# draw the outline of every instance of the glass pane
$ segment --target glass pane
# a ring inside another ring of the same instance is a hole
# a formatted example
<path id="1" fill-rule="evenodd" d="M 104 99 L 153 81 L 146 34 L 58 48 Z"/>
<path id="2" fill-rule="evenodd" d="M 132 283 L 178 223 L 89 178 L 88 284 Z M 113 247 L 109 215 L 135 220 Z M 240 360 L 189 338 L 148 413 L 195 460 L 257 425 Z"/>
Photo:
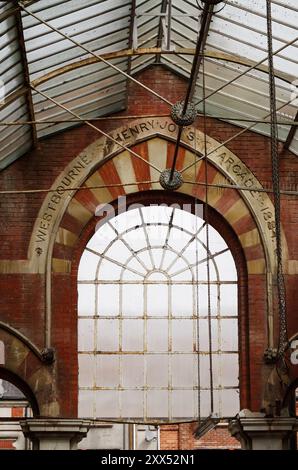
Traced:
<path id="1" fill-rule="evenodd" d="M 201 390 L 200 393 L 200 407 L 199 414 L 201 417 L 202 418 L 207 418 L 211 413 L 211 395 L 209 390 Z M 195 405 L 198 406 L 198 405 L 199 404 Z"/>
<path id="2" fill-rule="evenodd" d="M 199 243 L 195 240 L 193 240 L 186 248 L 183 252 L 182 255 L 187 261 L 190 265 L 195 263 L 197 259 L 201 259 L 206 257 L 206 253 L 205 249 L 203 249 L 200 243 Z"/>
<path id="3" fill-rule="evenodd" d="M 153 418 L 163 418 L 168 416 L 168 392 L 159 390 L 151 390 L 147 392 L 147 414 L 148 418 L 152 417 Z"/>
<path id="4" fill-rule="evenodd" d="M 197 267 L 194 267 L 193 270 L 195 273 L 195 278 L 202 282 L 207 282 L 208 280 L 207 261 L 205 261 L 198 264 Z M 211 259 L 209 262 L 209 280 L 210 282 L 215 281 L 219 281 L 214 265 L 214 263 Z M 206 254 L 205 252 L 203 256 L 198 259 L 200 260 L 206 260 Z"/>
<path id="5" fill-rule="evenodd" d="M 147 274 L 148 268 L 143 266 L 136 257 L 133 257 L 127 264 L 126 266 L 132 270 L 135 271 L 137 275 L 141 276 L 142 280 L 143 278 L 143 276 Z M 127 271 L 126 277 L 127 276 L 128 276 L 129 270 L 124 270 L 124 274 Z M 140 254 L 138 254 L 138 258 L 141 259 Z M 149 258 L 149 262 L 150 264 L 150 260 Z M 147 266 L 146 263 L 145 266 Z"/>
<path id="6" fill-rule="evenodd" d="M 234 260 L 232 256 L 230 251 L 228 251 L 214 258 L 214 259 L 219 271 L 220 280 L 223 281 L 237 281 L 237 273 Z"/>
<path id="7" fill-rule="evenodd" d="M 107 260 L 103 259 L 100 265 L 98 274 L 97 278 L 100 280 L 119 280 L 120 278 L 122 268 L 114 263 L 111 262 Z"/>
<path id="8" fill-rule="evenodd" d="M 172 414 L 173 418 L 188 418 L 194 416 L 194 394 L 192 390 L 188 391 L 189 390 L 172 390 Z"/>
<path id="9" fill-rule="evenodd" d="M 131 390 L 127 391 L 125 390 L 120 392 L 121 408 L 121 417 L 135 418 L 142 417 L 144 416 L 144 392 L 142 391 Z"/>
<path id="10" fill-rule="evenodd" d="M 95 356 L 92 354 L 79 354 L 78 361 L 79 359 L 79 387 L 93 387 L 95 382 Z"/>
<path id="11" fill-rule="evenodd" d="M 200 231 L 198 235 L 197 236 L 197 240 L 206 247 L 207 243 L 205 242 L 207 242 L 206 229 L 206 224 Z"/>
<path id="12" fill-rule="evenodd" d="M 228 248 L 226 243 L 219 233 L 210 225 L 209 226 L 209 247 L 212 254 L 216 253 L 225 249 Z"/>
<path id="13" fill-rule="evenodd" d="M 96 355 L 96 386 L 101 387 L 118 387 L 120 378 L 119 370 L 119 356 L 115 355 Z"/>
<path id="14" fill-rule="evenodd" d="M 199 350 L 202 352 L 209 352 L 209 324 L 208 319 L 203 319 L 202 321 L 200 318 L 199 323 Z M 212 347 L 212 351 L 216 351 L 219 349 L 218 326 L 218 321 L 212 319 L 211 322 L 211 331 Z"/>
<path id="15" fill-rule="evenodd" d="M 150 274 L 147 278 L 147 281 L 151 282 L 158 281 L 164 282 L 168 282 L 168 278 L 163 272 L 157 271 L 159 272 L 154 272 Z"/>
<path id="16" fill-rule="evenodd" d="M 119 286 L 116 284 L 106 284 L 98 286 L 98 316 L 118 316 L 120 311 L 119 304 Z"/>
<path id="17" fill-rule="evenodd" d="M 122 320 L 122 351 L 144 351 L 144 337 L 143 328 L 144 324 L 143 320 Z"/>
<path id="18" fill-rule="evenodd" d="M 238 351 L 238 320 L 236 319 L 222 319 L 221 322 L 221 350 L 224 351 Z"/>
<path id="19" fill-rule="evenodd" d="M 151 205 L 152 206 L 143 207 L 141 210 L 143 217 L 145 223 L 164 223 L 168 224 L 170 220 L 170 219 L 173 209 L 167 206 L 163 206 Z"/>
<path id="20" fill-rule="evenodd" d="M 194 356 L 189 354 L 181 354 L 179 355 L 175 355 L 171 357 L 172 384 L 173 387 L 186 388 L 194 388 Z"/>
<path id="21" fill-rule="evenodd" d="M 95 311 L 95 285 L 89 284 L 79 284 L 78 287 L 78 315 L 81 316 L 85 315 L 88 316 L 94 316 L 96 312 Z"/>
<path id="22" fill-rule="evenodd" d="M 193 236 L 180 229 L 173 227 L 170 232 L 169 240 L 168 241 L 168 245 L 176 251 L 180 252 L 183 248 L 185 248 L 188 243 L 192 237 Z"/>
<path id="23" fill-rule="evenodd" d="M 147 320 L 147 345 L 148 351 L 159 352 L 168 351 L 168 322 L 165 320 Z"/>
<path id="24" fill-rule="evenodd" d="M 141 218 L 139 212 L 139 211 L 136 207 L 135 209 L 131 209 L 127 211 L 117 215 L 118 216 L 110 220 L 110 223 L 116 228 L 119 233 L 119 231 L 121 232 L 125 230 L 136 226 L 141 224 Z"/>
<path id="25" fill-rule="evenodd" d="M 148 250 L 146 250 L 138 253 L 138 257 L 146 268 L 148 270 L 146 271 L 151 271 L 151 270 L 156 268 L 157 267 L 153 265 L 154 260 L 152 261 Z M 138 267 L 138 271 L 140 270 Z"/>
<path id="26" fill-rule="evenodd" d="M 188 320 L 182 319 L 184 320 L 172 320 L 172 347 L 173 351 L 183 351 L 192 352 L 196 349 L 196 345 L 194 345 L 195 338 L 194 337 L 194 324 L 193 320 Z"/>
<path id="27" fill-rule="evenodd" d="M 213 387 L 216 388 L 220 387 L 222 383 L 222 378 L 221 359 L 221 355 L 219 354 L 212 354 L 212 362 L 213 382 Z"/>
<path id="28" fill-rule="evenodd" d="M 169 275 L 171 276 L 178 275 L 176 274 L 182 272 L 186 271 L 189 271 L 189 267 L 187 263 L 181 257 L 177 255 L 173 263 L 172 261 L 167 267 L 166 265 L 166 269 Z"/>
<path id="29" fill-rule="evenodd" d="M 195 290 L 194 286 L 188 285 L 174 285 L 171 287 L 172 301 L 172 316 L 193 316 L 193 306 Z"/>
<path id="30" fill-rule="evenodd" d="M 159 269 L 161 265 L 163 255 L 164 251 L 163 249 L 158 249 L 154 248 L 156 249 L 152 249 L 152 254 L 154 262 L 154 263 L 157 269 Z"/>
<path id="31" fill-rule="evenodd" d="M 147 288 L 147 313 L 148 317 L 151 316 L 161 316 L 168 317 L 169 300 L 168 296 L 169 292 L 169 287 L 166 285 L 157 284 L 159 285 L 153 285 L 149 284 L 146 288 Z M 149 282 L 152 278 L 148 278 Z"/>
<path id="32" fill-rule="evenodd" d="M 174 211 L 173 224 L 183 228 L 193 233 L 194 233 L 202 226 L 204 222 L 201 218 L 197 217 L 193 214 L 185 210 L 175 209 Z M 200 209 L 199 204 L 197 204 L 197 213 L 200 213 L 202 217 L 203 215 L 203 204 L 200 205 L 202 209 L 200 212 Z"/>
<path id="33" fill-rule="evenodd" d="M 103 253 L 103 252 L 109 244 L 111 241 L 116 239 L 116 234 L 112 228 L 106 223 L 104 223 L 104 224 L 100 226 L 88 243 L 87 247 L 99 253 Z"/>
<path id="34" fill-rule="evenodd" d="M 115 260 L 119 263 L 124 264 L 129 259 L 132 254 L 132 253 L 124 244 L 121 240 L 116 240 L 112 245 L 107 251 L 105 254 L 105 256 Z"/>
<path id="35" fill-rule="evenodd" d="M 202 389 L 210 389 L 210 356 L 208 355 L 199 355 L 199 363 L 198 368 L 200 372 L 200 382 L 199 387 Z M 198 376 L 198 371 L 197 374 Z"/>
<path id="36" fill-rule="evenodd" d="M 212 354 L 213 384 L 215 388 L 222 387 L 235 387 L 239 385 L 239 367 L 238 360 L 239 362 L 238 354 Z"/>
<path id="37" fill-rule="evenodd" d="M 168 226 L 162 225 L 149 225 L 145 227 L 147 228 L 146 229 L 149 240 L 150 245 L 153 246 L 164 246 L 166 240 L 166 236 L 168 231 Z"/>
<path id="38" fill-rule="evenodd" d="M 221 285 L 220 288 L 220 314 L 223 316 L 237 316 L 238 314 L 238 298 L 237 285 L 235 284 L 230 284 L 226 285 Z"/>
<path id="39" fill-rule="evenodd" d="M 187 269 L 182 272 L 171 276 L 173 282 L 178 281 L 192 281 L 194 280 L 192 272 L 190 269 Z"/>
<path id="40" fill-rule="evenodd" d="M 79 266 L 78 275 L 78 280 L 94 280 L 96 275 L 96 270 L 98 263 L 101 259 L 96 255 L 85 250 L 81 258 Z"/>
<path id="41" fill-rule="evenodd" d="M 101 319 L 97 324 L 97 351 L 119 351 L 119 320 L 109 320 Z"/>
<path id="42" fill-rule="evenodd" d="M 122 316 L 144 316 L 144 286 L 136 284 L 129 285 L 122 285 Z"/>
<path id="43" fill-rule="evenodd" d="M 198 288 L 199 310 L 199 315 L 200 317 L 204 316 L 208 316 L 208 286 L 206 285 L 199 285 Z M 211 315 L 215 315 L 214 316 L 218 314 L 218 296 L 219 292 L 218 287 L 214 285 L 210 285 L 210 303 Z"/>
<path id="44" fill-rule="evenodd" d="M 150 387 L 168 387 L 168 363 L 169 359 L 168 355 L 146 355 L 147 371 L 147 385 Z"/>
<path id="45" fill-rule="evenodd" d="M 147 247 L 147 243 L 143 227 L 141 227 L 128 232 L 128 233 L 123 234 L 123 239 L 126 241 L 133 251 L 138 251 L 146 247 Z"/>
<path id="46" fill-rule="evenodd" d="M 93 351 L 94 349 L 94 331 L 95 329 L 94 324 L 94 320 L 88 319 L 79 319 L 78 322 L 78 350 L 81 351 Z"/>
<path id="47" fill-rule="evenodd" d="M 221 383 L 222 387 L 235 386 L 235 387 L 239 386 L 239 361 L 238 354 L 221 354 L 221 374 L 222 378 Z"/>
<path id="48" fill-rule="evenodd" d="M 120 416 L 119 403 L 119 392 L 110 390 L 107 391 L 103 390 L 98 391 L 94 391 L 96 403 L 96 417 L 100 419 L 101 418 L 117 418 Z"/>
<path id="49" fill-rule="evenodd" d="M 144 385 L 144 355 L 124 355 L 121 360 L 122 378 L 122 387 L 126 388 L 126 387 L 130 388 L 143 387 Z"/>
<path id="50" fill-rule="evenodd" d="M 139 282 L 144 280 L 145 271 L 138 263 L 137 270 L 139 273 L 140 271 L 140 274 L 136 274 L 136 273 L 131 271 L 128 269 L 123 270 L 122 277 L 122 281 L 135 281 Z M 132 263 L 128 263 L 127 266 L 132 268 Z M 141 274 L 142 272 L 142 276 Z"/>
<path id="51" fill-rule="evenodd" d="M 235 415 L 240 412 L 240 407 L 239 392 L 236 390 L 230 389 L 232 390 L 222 390 L 218 392 L 221 408 L 221 412 L 223 417 L 227 417 L 231 418 L 236 416 Z"/>
<path id="52" fill-rule="evenodd" d="M 199 351 L 202 352 L 209 352 L 209 332 L 208 321 L 207 319 L 201 320 L 200 318 L 199 323 Z"/>
<path id="53" fill-rule="evenodd" d="M 167 267 L 177 258 L 177 254 L 172 251 L 168 249 L 165 249 L 165 253 L 161 269 L 167 270 Z M 174 273 L 174 270 L 173 271 Z"/>
<path id="54" fill-rule="evenodd" d="M 78 417 L 85 418 L 93 418 L 95 415 L 95 398 L 94 391 L 88 390 L 79 390 L 78 409 Z"/>

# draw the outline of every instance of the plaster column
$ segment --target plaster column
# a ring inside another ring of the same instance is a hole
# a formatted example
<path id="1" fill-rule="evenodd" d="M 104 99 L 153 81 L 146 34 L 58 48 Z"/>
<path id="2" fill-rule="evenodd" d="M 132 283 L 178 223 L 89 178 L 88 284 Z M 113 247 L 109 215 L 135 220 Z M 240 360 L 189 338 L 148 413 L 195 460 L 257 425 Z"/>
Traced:
<path id="1" fill-rule="evenodd" d="M 33 450 L 73 450 L 77 448 L 77 444 L 82 439 L 87 436 L 90 424 L 89 421 L 81 419 L 46 419 L 31 419 L 21 420 L 20 423 L 24 436 L 29 438 L 33 443 Z"/>
<path id="2" fill-rule="evenodd" d="M 238 418 L 231 421 L 229 425 L 229 430 L 232 436 L 240 441 L 242 449 L 249 450 L 287 450 L 291 449 L 291 439 L 298 428 L 298 419 L 294 417 L 267 417 L 262 413 L 253 413 L 248 410 L 244 410 L 239 413 Z"/>

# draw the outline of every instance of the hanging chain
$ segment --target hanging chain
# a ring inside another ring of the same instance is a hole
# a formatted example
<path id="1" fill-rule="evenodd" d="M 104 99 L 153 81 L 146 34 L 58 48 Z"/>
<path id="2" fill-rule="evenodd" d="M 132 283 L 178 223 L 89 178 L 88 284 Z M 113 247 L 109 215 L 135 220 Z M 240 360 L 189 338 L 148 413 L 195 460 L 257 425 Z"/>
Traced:
<path id="1" fill-rule="evenodd" d="M 203 57 L 202 63 L 203 85 L 203 114 L 204 136 L 204 154 L 205 176 L 205 212 L 204 217 L 206 224 L 206 233 L 207 265 L 207 286 L 208 306 L 207 304 L 208 312 L 208 330 L 209 352 L 209 365 L 210 387 L 210 401 L 211 415 L 214 411 L 214 401 L 213 378 L 213 366 L 212 343 L 212 332 L 211 309 L 211 297 L 210 274 L 210 249 L 209 230 L 208 189 L 208 168 L 207 145 L 207 136 L 206 113 L 206 103 L 205 96 L 206 98 L 205 65 L 205 58 Z"/>
<path id="2" fill-rule="evenodd" d="M 198 218 L 196 213 L 195 234 L 196 232 L 195 245 L 195 253 L 196 257 L 195 262 L 196 262 L 195 277 L 196 286 L 195 293 L 196 318 L 197 332 L 197 367 L 198 389 L 197 397 L 198 399 L 198 423 L 200 426 L 201 420 L 201 383 L 200 378 L 201 374 L 200 359 L 200 332 L 199 309 L 199 285 L 198 281 L 199 277 L 199 269 L 198 240 Z M 195 162 L 194 169 L 194 178 L 196 181 L 197 171 L 197 165 L 196 144 L 197 140 L 196 127 L 194 129 L 194 164 Z"/>
<path id="3" fill-rule="evenodd" d="M 271 147 L 272 177 L 275 214 L 275 226 L 276 248 L 277 272 L 278 306 L 279 304 L 279 338 L 278 351 L 279 357 L 282 357 L 288 345 L 287 323 L 286 312 L 286 297 L 282 261 L 281 228 L 280 217 L 281 213 L 280 192 L 280 166 L 278 150 L 278 132 L 276 106 L 276 98 L 275 79 L 273 57 L 272 30 L 271 0 L 266 0 L 267 8 L 267 27 L 268 49 L 269 74 L 270 96 L 271 135 Z"/>

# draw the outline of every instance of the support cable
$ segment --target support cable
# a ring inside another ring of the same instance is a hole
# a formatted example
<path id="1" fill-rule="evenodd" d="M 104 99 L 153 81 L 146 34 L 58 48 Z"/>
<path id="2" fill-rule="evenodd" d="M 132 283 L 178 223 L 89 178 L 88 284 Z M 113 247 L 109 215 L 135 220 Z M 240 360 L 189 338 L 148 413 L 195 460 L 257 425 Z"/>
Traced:
<path id="1" fill-rule="evenodd" d="M 254 128 L 257 123 L 258 122 L 254 122 L 254 123 L 248 126 L 247 126 L 240 131 L 235 134 L 208 152 L 207 157 L 209 156 L 224 146 L 234 140 L 238 137 L 242 135 L 246 132 Z M 292 103 L 296 98 L 292 98 L 294 99 L 290 99 L 287 103 L 282 104 L 276 111 L 278 111 Z M 181 171 L 182 174 L 194 165 L 194 163 L 191 163 L 183 168 Z M 269 117 L 271 113 L 269 113 L 262 118 L 265 119 Z"/>
<path id="2" fill-rule="evenodd" d="M 159 180 L 153 180 L 151 181 L 137 181 L 126 183 L 119 183 L 103 185 L 98 185 L 85 187 L 83 186 L 68 188 L 64 188 L 64 192 L 76 190 L 101 189 L 108 188 L 112 188 L 128 186 L 133 186 L 143 184 L 152 184 L 159 183 Z M 239 185 L 235 185 L 216 183 L 208 183 L 207 186 L 213 188 L 232 190 L 237 190 L 260 193 L 273 193 L 273 189 L 269 188 L 248 187 Z M 38 189 L 16 190 L 0 190 L 0 194 L 6 195 L 11 194 L 46 193 L 56 192 L 58 188 L 51 188 L 47 189 Z M 294 197 L 298 197 L 298 191 L 292 190 L 280 190 L 280 194 Z M 193 181 L 187 181 L 187 180 L 182 183 L 197 186 L 206 186 L 205 182 Z"/>
<path id="3" fill-rule="evenodd" d="M 149 166 L 156 170 L 159 173 L 161 173 L 161 170 L 147 160 L 142 157 L 138 154 L 125 145 L 121 143 L 114 138 L 113 137 L 94 125 L 89 121 L 82 118 L 75 112 L 66 107 L 52 98 L 48 95 L 34 87 L 31 83 L 30 87 L 35 91 L 65 111 L 69 113 L 75 117 L 81 120 L 82 123 L 84 123 L 102 135 L 104 135 L 108 139 L 116 144 L 121 148 L 127 151 L 132 155 L 137 158 L 141 160 Z"/>

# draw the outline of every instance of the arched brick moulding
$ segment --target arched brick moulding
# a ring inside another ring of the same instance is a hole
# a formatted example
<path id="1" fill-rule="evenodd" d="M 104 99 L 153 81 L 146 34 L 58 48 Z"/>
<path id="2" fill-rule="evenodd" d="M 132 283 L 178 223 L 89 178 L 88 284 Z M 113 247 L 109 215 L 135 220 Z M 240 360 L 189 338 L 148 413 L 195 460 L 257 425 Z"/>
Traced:
<path id="1" fill-rule="evenodd" d="M 127 151 L 121 152 L 118 147 L 108 146 L 108 155 L 103 159 L 106 140 L 100 139 L 90 146 L 72 162 L 54 183 L 53 190 L 59 185 L 79 158 L 91 158 L 86 168 L 71 187 L 84 186 L 85 189 L 64 193 L 57 207 L 55 219 L 48 231 L 50 237 L 44 246 L 42 254 L 37 253 L 38 245 L 33 241 L 37 231 L 33 231 L 29 251 L 29 257 L 32 268 L 43 273 L 46 265 L 47 283 L 46 346 L 50 345 L 57 349 L 60 370 L 68 369 L 68 388 L 62 374 L 58 379 L 59 391 L 68 393 L 73 383 L 73 390 L 77 388 L 77 356 L 70 353 L 74 346 L 72 332 L 76 330 L 76 320 L 70 312 L 70 303 L 78 301 L 73 295 L 69 281 L 72 264 L 73 249 L 81 238 L 84 229 L 94 216 L 94 211 L 99 204 L 110 203 L 119 196 L 138 194 L 143 191 L 161 190 L 158 181 L 159 173 L 145 162 L 148 161 L 161 169 L 171 166 L 174 146 L 174 135 L 168 135 L 164 130 L 157 132 L 153 130 L 148 135 L 131 145 L 132 149 L 142 156 L 144 162 L 131 156 Z M 264 349 L 273 343 L 273 323 L 272 294 L 270 288 L 271 276 L 274 271 L 272 260 L 272 241 L 268 237 L 268 228 L 262 217 L 262 213 L 257 203 L 259 196 L 248 192 L 209 187 L 208 192 L 208 204 L 223 217 L 232 229 L 244 255 L 247 272 L 248 307 L 250 324 L 246 331 L 249 338 L 246 354 L 251 360 L 242 376 L 242 381 L 250 375 L 250 385 L 245 389 L 251 391 L 251 409 L 259 409 L 260 399 L 263 389 L 263 357 Z M 227 162 L 222 166 L 216 161 L 208 161 L 208 183 L 236 183 L 225 164 L 234 160 L 234 171 L 239 172 L 240 163 L 256 187 L 262 187 L 249 170 L 232 152 L 225 148 L 223 152 L 215 157 L 220 160 L 227 157 Z M 201 150 L 190 145 L 184 140 L 180 146 L 178 160 L 178 170 L 194 162 Z M 175 194 L 177 198 L 184 194 L 204 201 L 205 190 L 202 186 L 185 183 Z M 204 182 L 204 162 L 197 162 L 197 164 L 183 173 L 184 181 L 193 181 Z M 77 398 L 72 392 L 70 399 L 63 404 L 63 415 L 74 416 Z M 36 223 L 35 230 L 42 217 L 49 201 L 46 197 Z M 267 206 L 272 207 L 272 203 L 266 194 L 261 194 Z M 207 137 L 209 148 L 219 143 Z M 126 181 L 133 182 L 131 186 L 122 186 Z M 106 188 L 108 184 L 117 186 Z M 201 140 L 203 135 L 198 131 Z"/>
<path id="2" fill-rule="evenodd" d="M 233 234 L 234 244 L 231 248 L 235 257 L 235 250 L 241 252 L 241 259 L 245 266 L 241 271 L 239 278 L 240 305 L 243 312 L 249 311 L 249 315 L 241 313 L 240 336 L 239 346 L 241 353 L 240 373 L 241 377 L 241 405 L 259 410 L 263 387 L 262 377 L 263 363 L 263 354 L 269 340 L 268 330 L 267 277 L 266 269 L 267 263 L 260 232 L 250 210 L 239 192 L 233 189 L 210 188 L 208 192 L 208 202 L 211 212 L 219 216 L 214 218 L 214 225 L 218 224 L 220 213 L 221 225 L 220 232 L 225 225 Z M 73 249 L 84 240 L 85 227 L 91 223 L 97 206 L 102 203 L 111 203 L 119 196 L 128 196 L 138 202 L 142 198 L 154 200 L 159 190 L 161 199 L 167 197 L 165 191 L 161 191 L 158 183 L 141 183 L 143 181 L 156 180 L 158 175 L 144 162 L 130 157 L 129 152 L 122 152 L 101 164 L 87 179 L 84 184 L 85 189 L 77 191 L 71 200 L 60 222 L 53 248 L 52 266 L 53 298 L 57 297 L 57 287 L 72 273 L 72 286 L 68 286 L 66 290 L 62 288 L 63 293 L 69 292 L 72 306 L 77 304 L 76 275 L 73 270 Z M 163 166 L 170 166 L 173 153 L 173 142 L 158 137 L 138 144 L 132 148 L 146 159 L 152 161 L 152 148 L 157 156 L 163 155 Z M 205 201 L 205 187 L 185 184 L 171 196 L 178 200 L 185 197 L 195 198 Z M 212 164 L 208 163 L 208 182 L 229 182 L 224 174 Z M 179 168 L 186 165 L 195 156 L 182 146 L 179 151 Z M 186 180 L 195 179 L 200 182 L 204 182 L 204 165 L 201 161 L 195 168 L 196 172 L 192 177 L 186 172 Z M 76 331 L 76 319 L 71 312 L 66 328 Z M 77 374 L 71 373 L 71 382 L 77 391 Z M 74 353 L 70 364 L 77 370 L 77 357 Z M 141 182 L 127 187 L 120 186 L 124 181 Z M 120 185 L 112 188 L 93 189 L 94 186 L 110 185 Z M 76 351 L 76 342 L 72 337 L 70 350 Z M 56 315 L 53 308 L 53 326 L 62 313 Z M 73 406 L 76 402 L 77 397 L 73 394 L 72 399 Z M 64 311 L 70 313 L 68 305 L 64 305 Z"/>
<path id="3" fill-rule="evenodd" d="M 15 335 L 4 329 L 0 328 L 0 340 L 4 345 L 4 364 L 0 364 L 0 378 L 11 382 L 22 391 L 30 403 L 35 417 L 39 416 L 50 417 L 58 417 L 60 413 L 59 405 L 56 394 L 56 390 L 53 370 L 55 366 L 44 365 L 31 348 Z"/>

